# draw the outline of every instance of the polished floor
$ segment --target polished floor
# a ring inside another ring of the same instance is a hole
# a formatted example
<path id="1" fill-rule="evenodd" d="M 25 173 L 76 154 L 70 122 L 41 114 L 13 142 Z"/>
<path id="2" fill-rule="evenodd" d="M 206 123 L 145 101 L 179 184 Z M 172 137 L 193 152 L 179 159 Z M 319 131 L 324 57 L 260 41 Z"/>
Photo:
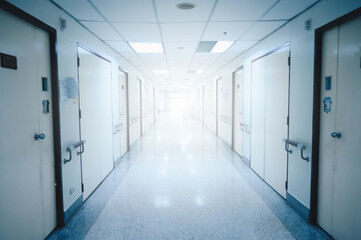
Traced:
<path id="1" fill-rule="evenodd" d="M 297 215 L 289 205 L 251 170 L 244 164 L 239 156 L 230 150 L 230 147 L 205 128 L 198 121 L 180 116 L 164 115 L 159 118 L 156 125 L 141 139 L 136 142 L 129 153 L 122 159 L 120 163 L 84 204 L 82 208 L 64 228 L 55 231 L 48 239 L 172 239 L 323 239 L 328 238 L 317 228 L 310 225 Z"/>

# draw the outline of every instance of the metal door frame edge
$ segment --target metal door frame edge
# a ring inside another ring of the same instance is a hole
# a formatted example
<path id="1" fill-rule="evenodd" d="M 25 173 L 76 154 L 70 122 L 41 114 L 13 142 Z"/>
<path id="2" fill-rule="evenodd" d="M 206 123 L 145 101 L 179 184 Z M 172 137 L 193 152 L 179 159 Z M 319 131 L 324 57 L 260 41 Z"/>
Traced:
<path id="1" fill-rule="evenodd" d="M 234 134 L 235 126 L 235 88 L 236 74 L 244 69 L 244 65 L 241 66 L 235 69 L 232 73 L 232 133 L 231 148 L 234 152 L 234 138 L 235 132 Z"/>
<path id="2" fill-rule="evenodd" d="M 57 223 L 57 227 L 64 227 L 64 216 L 63 195 L 62 188 L 61 147 L 60 114 L 59 97 L 58 74 L 57 49 L 57 31 L 53 28 L 45 23 L 34 17 L 17 7 L 9 3 L 4 0 L 0 0 L 0 8 L 18 18 L 23 20 L 28 23 L 38 28 L 43 30 L 49 34 L 50 46 L 50 54 L 51 78 L 52 88 L 53 118 L 54 151 L 55 169 L 56 195 L 56 207 Z"/>
<path id="3" fill-rule="evenodd" d="M 320 130 L 320 113 L 321 105 L 320 107 L 321 93 L 321 79 L 322 57 L 322 46 L 323 34 L 327 31 L 333 28 L 343 24 L 356 18 L 361 16 L 361 7 L 357 9 L 352 11 L 347 14 L 328 23 L 316 29 L 315 30 L 315 45 L 314 64 L 314 82 L 313 99 L 312 140 L 312 155 L 311 178 L 311 187 L 310 204 L 310 208 L 309 223 L 317 225 L 318 198 L 318 188 L 319 166 L 319 152 Z"/>

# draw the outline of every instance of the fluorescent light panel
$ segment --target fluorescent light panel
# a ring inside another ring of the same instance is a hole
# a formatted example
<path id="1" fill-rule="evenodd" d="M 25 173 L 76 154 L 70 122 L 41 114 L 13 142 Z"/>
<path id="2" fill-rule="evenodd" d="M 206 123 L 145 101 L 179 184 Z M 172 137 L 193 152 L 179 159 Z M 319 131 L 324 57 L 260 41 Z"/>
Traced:
<path id="1" fill-rule="evenodd" d="M 204 70 L 196 70 L 195 72 L 196 74 L 200 74 L 204 72 Z"/>
<path id="2" fill-rule="evenodd" d="M 211 51 L 211 53 L 222 53 L 226 51 L 234 42 L 235 41 L 218 41 L 215 45 Z"/>
<path id="3" fill-rule="evenodd" d="M 164 53 L 163 47 L 162 43 L 158 42 L 128 42 L 135 52 L 140 53 Z"/>

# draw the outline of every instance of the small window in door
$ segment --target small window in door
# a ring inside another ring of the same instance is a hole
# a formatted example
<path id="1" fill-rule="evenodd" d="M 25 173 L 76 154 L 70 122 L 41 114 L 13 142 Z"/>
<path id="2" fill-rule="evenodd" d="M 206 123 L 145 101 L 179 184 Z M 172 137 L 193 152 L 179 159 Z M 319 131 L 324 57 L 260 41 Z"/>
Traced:
<path id="1" fill-rule="evenodd" d="M 331 76 L 327 76 L 325 79 L 325 84 L 326 82 L 325 89 L 326 91 L 330 91 L 331 90 L 332 78 Z"/>

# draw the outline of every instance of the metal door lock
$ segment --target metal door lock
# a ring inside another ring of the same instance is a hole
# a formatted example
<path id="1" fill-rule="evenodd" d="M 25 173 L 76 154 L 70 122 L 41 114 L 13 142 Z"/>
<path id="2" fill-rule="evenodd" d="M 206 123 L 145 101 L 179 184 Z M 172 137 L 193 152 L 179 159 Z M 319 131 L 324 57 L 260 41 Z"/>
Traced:
<path id="1" fill-rule="evenodd" d="M 332 132 L 331 135 L 332 138 L 336 138 L 340 139 L 341 137 L 341 132 Z"/>
<path id="2" fill-rule="evenodd" d="M 41 133 L 42 134 L 35 133 L 34 138 L 35 140 L 42 139 L 42 140 L 45 139 L 45 134 Z"/>

